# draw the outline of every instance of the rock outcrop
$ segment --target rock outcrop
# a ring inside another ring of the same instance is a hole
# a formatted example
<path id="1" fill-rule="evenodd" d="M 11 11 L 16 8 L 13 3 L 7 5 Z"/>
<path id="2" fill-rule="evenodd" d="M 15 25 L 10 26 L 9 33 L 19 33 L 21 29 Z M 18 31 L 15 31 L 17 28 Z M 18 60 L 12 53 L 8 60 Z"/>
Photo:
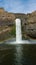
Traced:
<path id="1" fill-rule="evenodd" d="M 11 13 L 6 11 L 2 8 L 0 8 L 0 32 L 2 27 L 2 31 L 3 29 L 3 25 L 5 29 L 5 27 L 10 27 L 11 25 L 12 29 L 15 24 L 15 19 L 17 18 L 21 19 L 21 23 L 22 27 L 21 26 L 22 32 L 22 36 L 23 38 L 27 38 L 28 40 L 28 36 L 30 39 L 30 37 L 34 39 L 36 39 L 36 11 L 33 12 L 28 14 L 16 13 Z M 2 40 L 1 36 L 0 34 L 0 37 Z M 9 32 L 9 31 L 8 30 L 8 32 Z M 4 35 L 4 34 L 3 33 L 3 35 Z M 7 35 L 7 34 L 6 33 L 6 35 Z M 5 37 L 6 37 L 6 36 L 5 35 Z"/>
<path id="2" fill-rule="evenodd" d="M 27 14 L 27 18 L 26 29 L 26 34 L 32 38 L 36 39 L 36 11 L 34 12 L 30 13 L 32 14 Z"/>

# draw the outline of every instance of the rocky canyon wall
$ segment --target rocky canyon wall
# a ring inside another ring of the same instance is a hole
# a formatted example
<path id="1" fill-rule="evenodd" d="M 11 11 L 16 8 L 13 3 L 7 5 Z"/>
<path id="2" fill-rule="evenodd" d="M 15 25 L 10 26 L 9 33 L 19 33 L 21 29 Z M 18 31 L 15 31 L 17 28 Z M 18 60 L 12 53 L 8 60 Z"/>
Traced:
<path id="1" fill-rule="evenodd" d="M 15 24 L 15 19 L 17 18 L 21 19 L 21 25 L 22 27 L 21 26 L 22 32 L 22 37 L 25 38 L 23 37 L 27 38 L 31 38 L 36 39 L 36 11 L 35 11 L 31 13 L 26 14 L 22 13 L 13 13 L 5 11 L 3 8 L 0 8 L 0 30 L 1 32 L 1 27 L 3 31 L 3 26 L 6 27 L 14 26 Z"/>

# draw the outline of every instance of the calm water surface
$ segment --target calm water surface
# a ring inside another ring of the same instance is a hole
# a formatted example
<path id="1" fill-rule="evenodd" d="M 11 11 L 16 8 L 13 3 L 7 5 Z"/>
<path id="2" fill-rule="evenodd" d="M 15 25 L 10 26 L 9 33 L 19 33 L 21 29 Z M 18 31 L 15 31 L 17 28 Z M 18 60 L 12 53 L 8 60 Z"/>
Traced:
<path id="1" fill-rule="evenodd" d="M 0 65 L 36 65 L 36 44 L 25 44 L 21 45 L 23 44 L 10 45 L 5 44 L 1 44 L 0 47 Z"/>

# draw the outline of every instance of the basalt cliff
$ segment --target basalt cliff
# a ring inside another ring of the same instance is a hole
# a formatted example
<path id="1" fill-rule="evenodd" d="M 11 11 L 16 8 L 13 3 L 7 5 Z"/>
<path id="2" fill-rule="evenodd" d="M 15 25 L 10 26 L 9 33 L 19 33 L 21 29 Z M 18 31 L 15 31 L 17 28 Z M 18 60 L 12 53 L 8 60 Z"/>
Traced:
<path id="1" fill-rule="evenodd" d="M 14 38 L 12 37 L 16 37 L 16 33 L 15 28 L 16 30 L 15 21 L 16 17 L 17 18 L 21 19 L 21 26 L 22 34 L 22 38 L 28 39 L 29 38 L 36 39 L 36 11 L 35 11 L 31 13 L 26 14 L 22 13 L 13 13 L 5 11 L 3 8 L 0 8 L 0 41 L 4 40 L 11 37 Z"/>

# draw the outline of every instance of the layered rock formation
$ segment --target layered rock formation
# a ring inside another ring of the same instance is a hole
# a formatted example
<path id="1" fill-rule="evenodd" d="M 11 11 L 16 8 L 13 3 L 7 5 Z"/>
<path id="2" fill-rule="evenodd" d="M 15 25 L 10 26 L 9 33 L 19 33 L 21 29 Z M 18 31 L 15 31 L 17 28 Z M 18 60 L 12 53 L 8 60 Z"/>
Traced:
<path id="1" fill-rule="evenodd" d="M 32 38 L 36 39 L 36 11 L 34 12 L 30 13 L 32 14 L 27 14 L 27 18 L 26 29 L 26 34 Z"/>
<path id="2" fill-rule="evenodd" d="M 14 22 L 15 17 L 13 13 L 9 13 L 5 11 L 5 10 L 1 8 L 0 11 L 0 26 L 9 25 L 9 24 L 13 24 Z"/>
<path id="3" fill-rule="evenodd" d="M 28 36 L 30 38 L 30 37 L 34 39 L 36 39 L 36 11 L 28 14 L 22 14 L 22 13 L 10 13 L 10 12 L 5 11 L 3 8 L 0 8 L 0 32 L 5 29 L 4 28 L 8 29 L 7 28 L 10 28 L 10 30 L 12 30 L 13 33 L 13 30 L 11 28 L 13 28 L 13 27 L 15 28 L 14 26 L 15 26 L 15 20 L 17 18 L 21 19 L 21 25 L 23 26 L 21 28 L 22 29 L 22 37 L 28 39 Z M 4 39 L 7 38 L 7 35 L 8 35 L 8 37 L 11 36 L 11 34 L 10 34 L 12 32 L 8 31 L 8 33 L 6 33 L 6 36 L 4 35 L 5 32 L 3 32 L 0 34 L 1 36 L 0 36 L 0 40 L 3 39 L 2 37 L 2 35 L 4 36 Z M 12 34 L 12 37 L 14 34 Z M 3 27 L 5 27 L 3 28 Z M 8 34 L 9 33 L 9 35 Z M 1 28 L 2 28 L 2 29 Z M 6 31 L 7 32 L 7 31 Z M 3 33 L 3 34 L 2 34 Z M 2 34 L 2 35 L 1 35 Z"/>
<path id="4" fill-rule="evenodd" d="M 14 23 L 15 15 L 13 13 L 9 13 L 2 8 L 0 8 L 0 41 L 5 40 L 8 38 L 15 36 L 16 35 L 12 32 L 14 32 L 15 24 L 14 25 L 15 21 Z M 12 33 L 12 34 L 11 35 L 11 33 Z"/>

